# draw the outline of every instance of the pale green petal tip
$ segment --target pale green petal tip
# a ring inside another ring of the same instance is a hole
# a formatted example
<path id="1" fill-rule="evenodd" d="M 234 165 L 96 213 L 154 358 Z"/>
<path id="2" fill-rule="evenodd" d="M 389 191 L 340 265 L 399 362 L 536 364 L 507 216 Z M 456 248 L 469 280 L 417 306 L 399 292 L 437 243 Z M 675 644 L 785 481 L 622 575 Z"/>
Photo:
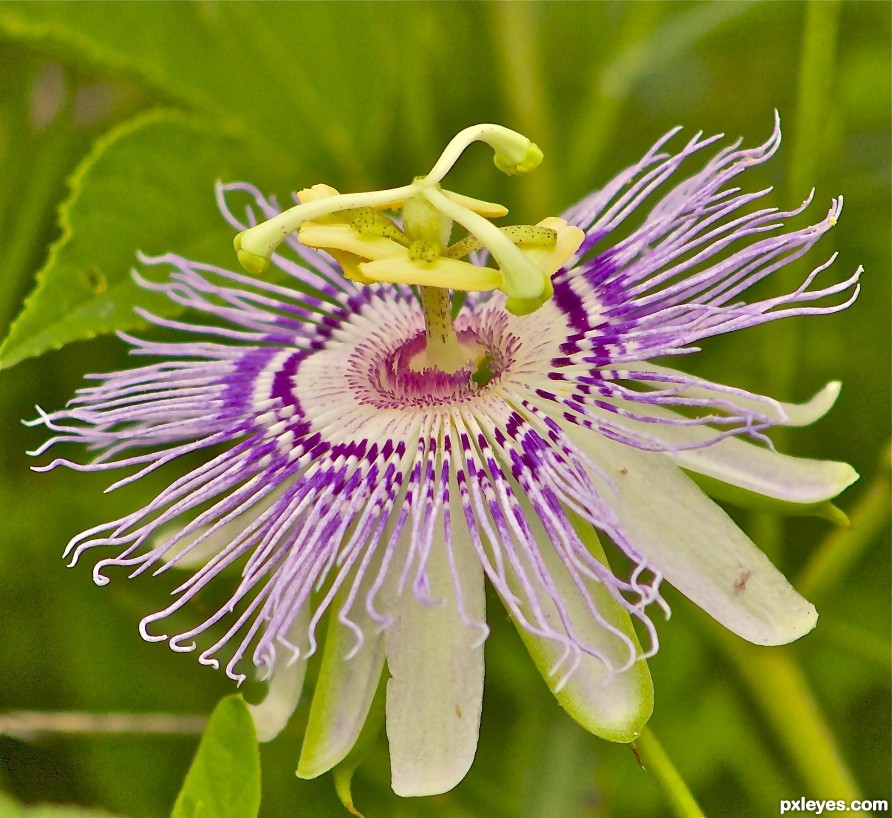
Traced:
<path id="1" fill-rule="evenodd" d="M 298 778 L 305 780 L 311 780 L 327 772 L 331 767 L 322 762 L 316 757 L 302 750 L 295 773 Z"/>
<path id="2" fill-rule="evenodd" d="M 600 659 L 586 655 L 568 678 L 550 673 L 556 656 L 553 644 L 549 640 L 533 635 L 515 623 L 524 645 L 546 684 L 562 708 L 586 731 L 605 740 L 620 743 L 629 743 L 637 738 L 652 714 L 654 703 L 654 689 L 647 662 L 642 657 L 626 670 L 609 673 Z M 628 627 L 634 637 L 630 621 Z"/>
<path id="3" fill-rule="evenodd" d="M 815 606 L 802 597 L 798 607 L 791 610 L 786 618 L 779 618 L 763 631 L 761 638 L 743 633 L 737 633 L 751 643 L 771 647 L 786 645 L 798 640 L 814 630 L 817 625 L 819 615 Z M 734 628 L 726 625 L 730 630 L 737 632 Z"/>
<path id="4" fill-rule="evenodd" d="M 809 516 L 827 520 L 837 525 L 846 527 L 850 524 L 847 516 L 831 502 L 831 498 L 836 497 L 860 478 L 858 472 L 848 464 L 834 461 L 832 473 L 827 481 L 823 499 L 800 502 L 770 496 L 725 482 L 720 479 L 683 468 L 682 470 L 701 490 L 714 499 L 734 505 L 740 508 L 773 513 L 789 516 Z M 816 464 L 827 465 L 829 461 L 811 461 Z"/>
<path id="5" fill-rule="evenodd" d="M 366 700 L 367 688 L 350 684 L 353 680 L 344 675 L 349 662 L 356 664 L 360 656 L 348 661 L 329 639 L 318 679 L 296 772 L 300 779 L 313 779 L 352 758 L 358 763 L 375 740 L 383 723 L 385 678 L 382 674 L 383 664 L 383 648 L 379 651 L 380 661 L 376 659 L 370 671 L 372 682 L 372 696 Z"/>
<path id="6" fill-rule="evenodd" d="M 653 712 L 654 698 L 653 683 L 629 613 L 602 585 L 593 586 L 590 601 L 582 597 L 568 572 L 559 570 L 560 562 L 554 551 L 543 550 L 542 556 L 549 568 L 557 592 L 562 596 L 569 619 L 573 622 L 577 634 L 593 653 L 582 653 L 575 667 L 569 667 L 561 646 L 553 640 L 530 632 L 514 619 L 515 626 L 534 663 L 559 704 L 578 724 L 594 735 L 613 742 L 630 743 L 638 737 Z M 592 556 L 607 566 L 608 562 L 594 527 L 568 508 L 568 518 Z M 590 615 L 590 603 L 594 602 L 602 618 L 600 622 Z M 546 598 L 542 599 L 548 611 L 553 611 Z"/>
<path id="7" fill-rule="evenodd" d="M 384 722 L 384 704 L 386 685 L 386 674 L 381 674 L 367 716 L 355 741 L 347 754 L 332 768 L 331 758 L 319 752 L 319 742 L 311 742 L 309 748 L 306 737 L 296 773 L 299 778 L 306 779 L 314 778 L 331 769 L 336 793 L 348 813 L 363 818 L 353 803 L 351 786 L 353 774 L 366 757 L 376 742 Z"/>
<path id="8" fill-rule="evenodd" d="M 781 404 L 784 413 L 787 417 L 787 425 L 802 427 L 810 425 L 822 418 L 833 408 L 839 396 L 842 386 L 840 381 L 830 381 L 811 398 L 803 404 Z"/>
<path id="9" fill-rule="evenodd" d="M 306 668 L 306 661 L 297 661 L 290 665 L 284 664 L 276 669 L 270 679 L 266 695 L 260 703 L 247 705 L 255 725 L 258 739 L 261 743 L 269 742 L 278 736 L 285 727 L 297 706 L 301 696 Z"/>
<path id="10" fill-rule="evenodd" d="M 767 647 L 787 645 L 807 635 L 816 627 L 819 616 L 815 606 L 797 592 L 772 566 L 773 578 L 759 573 L 744 572 L 734 583 L 727 598 L 734 602 L 720 610 L 706 612 L 727 629 L 751 644 Z"/>
<path id="11" fill-rule="evenodd" d="M 555 694 L 557 701 L 574 720 L 590 733 L 604 740 L 619 743 L 630 743 L 638 738 L 653 713 L 654 701 L 653 683 L 645 660 L 639 660 L 633 667 L 607 679 L 604 686 L 605 697 L 609 695 L 609 690 L 613 681 L 633 673 L 637 678 L 633 696 L 625 697 L 612 710 L 604 707 L 601 701 L 594 710 L 588 695 L 574 696 L 572 683 Z"/>
<path id="12" fill-rule="evenodd" d="M 304 739 L 296 770 L 296 777 L 306 780 L 314 779 L 330 771 L 342 762 L 352 748 L 348 748 L 346 752 L 334 754 L 324 741 L 325 736 L 318 736 L 318 729 L 312 729 L 308 727 L 305 733 Z M 317 696 L 319 691 L 317 686 Z"/>
<path id="13" fill-rule="evenodd" d="M 839 493 L 840 493 L 847 488 L 860 479 L 860 474 L 849 464 L 840 462 L 839 465 L 839 479 L 838 477 Z"/>
<path id="14" fill-rule="evenodd" d="M 384 719 L 384 693 L 385 685 L 383 639 L 379 636 L 369 637 L 369 641 L 354 657 L 346 658 L 350 651 L 349 642 L 353 635 L 339 621 L 333 621 L 330 625 L 296 772 L 300 779 L 313 779 L 352 759 L 357 764 L 378 736 Z"/>

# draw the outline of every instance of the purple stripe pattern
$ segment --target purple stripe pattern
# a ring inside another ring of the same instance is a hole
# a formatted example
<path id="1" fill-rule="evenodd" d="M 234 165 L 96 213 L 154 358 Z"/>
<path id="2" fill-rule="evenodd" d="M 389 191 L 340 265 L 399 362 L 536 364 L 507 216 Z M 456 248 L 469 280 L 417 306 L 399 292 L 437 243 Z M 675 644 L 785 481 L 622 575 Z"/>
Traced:
<path id="1" fill-rule="evenodd" d="M 174 341 L 121 336 L 144 366 L 96 375 L 61 412 L 41 413 L 38 421 L 54 434 L 36 453 L 68 443 L 84 444 L 95 456 L 86 464 L 59 458 L 39 469 L 125 470 L 115 489 L 182 458 L 185 472 L 139 510 L 76 535 L 65 552 L 72 564 L 95 552 L 94 580 L 103 585 L 119 566 L 131 575 L 190 567 L 167 607 L 142 619 L 142 637 L 187 652 L 240 682 L 253 664 L 262 674 L 316 652 L 320 620 L 328 612 L 353 635 L 352 656 L 394 623 L 389 597 L 412 594 L 423 607 L 443 603 L 430 583 L 430 562 L 444 553 L 456 615 L 480 643 L 489 631 L 474 605 L 457 548 L 469 549 L 521 632 L 555 647 L 556 691 L 589 656 L 619 675 L 658 648 L 648 606 L 662 607 L 661 580 L 676 582 L 672 555 L 653 548 L 623 510 L 624 472 L 596 455 L 600 445 L 638 462 L 675 465 L 686 452 L 721 452 L 730 439 L 773 455 L 766 432 L 787 419 L 783 405 L 767 397 L 694 377 L 665 365 L 711 337 L 790 316 L 836 312 L 855 301 L 860 271 L 840 281 L 824 281 L 833 258 L 819 265 L 794 292 L 746 300 L 753 287 L 808 251 L 837 221 L 843 200 L 834 200 L 822 221 L 795 230 L 783 227 L 810 203 L 786 212 L 761 204 L 768 190 L 744 193 L 735 178 L 771 157 L 781 141 L 779 128 L 758 148 L 722 147 L 695 174 L 680 179 L 679 168 L 720 139 L 695 135 L 675 153 L 667 152 L 668 133 L 639 162 L 562 215 L 587 234 L 578 252 L 553 278 L 554 297 L 531 315 L 509 315 L 501 293 L 470 295 L 455 321 L 459 341 L 485 351 L 488 373 L 481 380 L 470 365 L 452 374 L 411 366 L 425 342 L 423 314 L 411 288 L 350 282 L 329 255 L 288 238 L 272 259 L 275 274 L 256 278 L 172 255 L 140 258 L 139 284 L 187 308 L 181 320 L 140 313 Z M 278 204 L 247 184 L 218 185 L 221 213 L 239 231 L 280 212 Z M 595 530 L 623 560 L 615 573 L 591 547 L 582 529 Z M 226 589 L 226 603 L 210 612 L 194 602 L 206 587 L 218 584 Z M 617 622 L 616 606 L 642 626 L 643 647 Z M 585 636 L 593 621 L 618 648 L 610 651 Z"/>

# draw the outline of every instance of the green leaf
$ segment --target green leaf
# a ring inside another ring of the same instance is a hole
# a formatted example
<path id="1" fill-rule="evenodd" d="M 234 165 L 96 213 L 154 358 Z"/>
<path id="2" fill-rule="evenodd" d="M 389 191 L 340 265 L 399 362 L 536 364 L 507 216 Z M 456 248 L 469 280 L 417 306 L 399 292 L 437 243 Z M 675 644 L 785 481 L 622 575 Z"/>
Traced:
<path id="1" fill-rule="evenodd" d="M 0 817 L 5 818 L 114 818 L 110 813 L 76 806 L 53 804 L 30 806 L 20 805 L 0 791 Z"/>
<path id="2" fill-rule="evenodd" d="M 322 163 L 328 173 L 335 168 L 360 179 L 365 170 L 365 149 L 372 140 L 383 149 L 393 131 L 394 100 L 405 65 L 392 43 L 393 34 L 428 13 L 408 7 L 388 20 L 387 26 L 375 25 L 382 13 L 371 4 L 347 4 L 333 16 L 327 4 L 239 3 L 213 5 L 163 2 L 149 9 L 141 4 L 100 4 L 68 9 L 67 4 L 0 3 L 0 33 L 137 83 L 157 97 L 209 117 L 263 150 L 272 165 L 294 172 L 296 154 L 311 155 L 314 165 Z M 375 93 L 365 93 L 366 81 L 373 81 Z M 363 48 L 354 47 L 361 37 Z"/>
<path id="3" fill-rule="evenodd" d="M 221 700 L 212 714 L 183 786 L 177 798 L 171 818 L 257 818 L 260 802 L 260 764 L 259 751 L 254 725 L 246 705 L 240 695 L 232 695 Z"/>
<path id="4" fill-rule="evenodd" d="M 47 65 L 34 56 L 3 43 L 0 47 L 0 62 L 6 69 L 0 75 L 0 176 L 6 196 L 0 196 L 0 233 L 3 237 L 3 273 L 0 277 L 0 327 L 7 327 L 25 294 L 25 287 L 37 266 L 43 261 L 46 251 L 44 238 L 53 228 L 54 217 L 53 206 L 63 196 L 65 180 L 89 146 L 88 134 L 70 127 L 70 107 L 65 107 L 64 98 L 68 77 L 59 66 Z"/>
<path id="5" fill-rule="evenodd" d="M 170 251 L 211 262 L 232 263 L 231 231 L 218 214 L 212 189 L 215 178 L 233 179 L 238 144 L 209 130 L 182 113 L 157 109 L 123 123 L 100 139 L 69 180 L 71 193 L 60 209 L 61 237 L 52 247 L 46 264 L 37 275 L 37 284 L 0 349 L 0 368 L 7 368 L 22 360 L 75 341 L 118 330 L 130 329 L 146 324 L 132 309 L 137 305 L 163 315 L 173 315 L 181 309 L 164 296 L 141 289 L 129 274 L 138 250 L 154 255 Z"/>

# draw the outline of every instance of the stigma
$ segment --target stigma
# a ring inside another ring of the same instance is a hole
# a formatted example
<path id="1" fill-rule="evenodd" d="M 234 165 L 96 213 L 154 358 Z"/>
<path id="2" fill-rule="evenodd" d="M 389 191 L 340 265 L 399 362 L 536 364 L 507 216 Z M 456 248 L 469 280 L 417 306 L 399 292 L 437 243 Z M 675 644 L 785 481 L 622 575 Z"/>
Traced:
<path id="1" fill-rule="evenodd" d="M 541 150 L 523 135 L 498 125 L 484 124 L 466 128 L 452 139 L 428 175 L 415 178 L 411 184 L 397 188 L 345 195 L 326 185 L 317 185 L 297 193 L 298 205 L 237 235 L 234 244 L 241 266 L 254 275 L 263 273 L 278 245 L 294 232 L 301 244 L 330 252 L 349 279 L 363 284 L 386 283 L 451 291 L 502 291 L 506 297 L 506 310 L 517 315 L 535 311 L 552 296 L 551 276 L 571 259 L 585 238 L 582 230 L 552 216 L 536 224 L 498 228 L 491 220 L 508 215 L 505 207 L 444 189 L 440 183 L 467 146 L 479 140 L 493 147 L 495 167 L 510 175 L 527 173 L 538 167 L 543 157 Z M 496 266 L 484 266 L 465 259 L 474 251 L 485 251 Z M 464 229 L 466 236 L 450 244 L 455 224 Z M 392 219 L 384 211 L 400 215 Z"/>

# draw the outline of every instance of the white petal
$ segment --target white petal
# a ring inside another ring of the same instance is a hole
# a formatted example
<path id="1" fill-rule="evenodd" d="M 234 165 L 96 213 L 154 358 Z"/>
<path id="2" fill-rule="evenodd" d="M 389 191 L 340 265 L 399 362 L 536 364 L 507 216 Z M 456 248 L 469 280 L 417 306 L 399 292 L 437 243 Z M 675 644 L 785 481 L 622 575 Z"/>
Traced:
<path id="1" fill-rule="evenodd" d="M 846 463 L 793 457 L 778 453 L 738 437 L 724 439 L 703 447 L 669 452 L 669 456 L 681 467 L 764 496 L 792 503 L 813 504 L 833 498 L 858 479 L 858 473 Z M 683 446 L 705 441 L 715 437 L 717 430 L 704 426 L 680 426 L 667 424 L 648 424 L 646 431 L 652 436 L 673 446 Z M 657 406 L 646 406 L 646 414 L 678 421 L 679 415 Z M 628 425 L 640 430 L 644 424 L 627 421 Z M 635 409 L 630 402 L 624 400 L 621 405 Z M 615 416 L 609 415 L 612 422 L 617 422 Z"/>
<path id="2" fill-rule="evenodd" d="M 567 432 L 575 444 L 612 477 L 619 489 L 616 493 L 594 474 L 596 485 L 603 486 L 604 497 L 613 503 L 628 537 L 664 578 L 727 628 L 753 643 L 765 645 L 786 644 L 812 630 L 818 617 L 814 607 L 799 595 L 767 558 L 716 504 L 685 476 L 666 454 L 640 451 L 568 424 Z"/>
<path id="3" fill-rule="evenodd" d="M 847 463 L 799 458 L 777 453 L 738 438 L 728 438 L 711 446 L 674 453 L 672 457 L 679 466 L 765 496 L 794 503 L 807 504 L 818 503 L 833 498 L 858 479 L 858 473 Z M 659 437 L 664 437 L 661 429 Z"/>
<path id="4" fill-rule="evenodd" d="M 338 764 L 352 749 L 365 722 L 383 670 L 384 658 L 384 645 L 382 636 L 374 632 L 377 626 L 366 613 L 364 607 L 364 596 L 361 592 L 357 598 L 360 602 L 350 614 L 350 618 L 363 632 L 364 641 L 357 653 L 350 658 L 346 658 L 356 644 L 356 634 L 337 620 L 338 604 L 334 604 L 321 667 L 296 774 L 304 779 L 315 778 Z"/>
<path id="5" fill-rule="evenodd" d="M 826 415 L 835 403 L 841 390 L 841 382 L 834 381 L 829 383 L 805 403 L 799 404 L 774 401 L 766 399 L 761 401 L 740 395 L 710 389 L 703 386 L 693 386 L 680 391 L 679 395 L 692 398 L 717 398 L 729 400 L 743 408 L 760 412 L 778 424 L 799 427 L 809 425 Z M 634 364 L 634 370 L 651 372 L 683 379 L 689 377 L 686 373 L 668 367 L 643 362 Z"/>
<path id="6" fill-rule="evenodd" d="M 269 681 L 267 693 L 264 699 L 256 705 L 248 704 L 248 708 L 253 718 L 259 741 L 266 742 L 275 738 L 284 728 L 296 708 L 300 698 L 306 670 L 306 661 L 303 657 L 289 663 L 287 656 L 279 656 Z M 306 606 L 298 614 L 288 633 L 288 639 L 292 644 L 303 645 L 307 640 L 307 631 L 310 615 Z"/>
<path id="7" fill-rule="evenodd" d="M 435 537 L 428 565 L 431 598 L 442 598 L 442 604 L 429 607 L 420 602 L 408 585 L 399 597 L 392 588 L 387 591 L 387 612 L 395 618 L 385 632 L 385 649 L 390 674 L 386 694 L 386 726 L 390 748 L 393 791 L 402 796 L 422 796 L 445 792 L 456 786 L 469 770 L 476 751 L 482 703 L 484 668 L 482 633 L 461 620 L 457 607 L 443 539 Z M 453 553 L 457 568 L 466 615 L 475 621 L 485 622 L 485 603 L 482 568 L 462 529 L 461 517 L 453 514 Z"/>
<path id="8" fill-rule="evenodd" d="M 833 381 L 828 384 L 805 403 L 799 404 L 782 402 L 781 405 L 789 420 L 785 425 L 797 427 L 810 425 L 826 415 L 834 405 L 841 390 L 841 382 Z"/>
<path id="9" fill-rule="evenodd" d="M 569 678 L 550 673 L 561 658 L 563 648 L 556 642 L 531 633 L 517 623 L 518 632 L 541 674 L 558 701 L 571 717 L 592 734 L 611 741 L 629 742 L 637 738 L 653 710 L 653 687 L 646 661 L 640 660 L 624 671 L 610 673 L 602 660 L 585 653 Z M 542 543 L 540 553 L 580 641 L 604 656 L 616 668 L 622 668 L 629 662 L 631 647 L 638 656 L 642 653 L 628 613 L 603 586 L 590 583 L 589 590 L 601 616 L 629 639 L 631 646 L 608 630 L 593 617 L 580 591 L 573 582 L 566 568 L 540 526 L 536 524 L 537 541 Z M 538 602 L 550 625 L 559 631 L 562 627 L 555 605 L 544 589 L 527 582 L 527 587 L 536 587 Z M 596 540 L 588 545 L 594 556 L 606 563 L 606 558 Z"/>
<path id="10" fill-rule="evenodd" d="M 190 570 L 203 566 L 230 544 L 252 523 L 271 507 L 282 494 L 282 490 L 275 490 L 255 504 L 245 512 L 208 534 L 213 525 L 202 526 L 162 555 L 161 560 L 172 567 Z M 152 540 L 152 548 L 159 548 L 178 531 L 177 526 L 165 526 Z M 190 549 L 190 545 L 207 534 L 203 541 Z"/>
<path id="11" fill-rule="evenodd" d="M 224 525 L 206 537 L 202 543 L 190 548 L 190 545 L 200 537 L 205 536 L 210 529 L 210 525 L 201 527 L 162 555 L 161 559 L 164 563 L 183 570 L 193 570 L 203 566 L 218 554 L 244 530 L 250 522 L 244 522 L 239 518 Z M 160 534 L 152 539 L 153 548 L 159 547 L 176 532 L 176 528 L 168 527 L 161 530 Z"/>

